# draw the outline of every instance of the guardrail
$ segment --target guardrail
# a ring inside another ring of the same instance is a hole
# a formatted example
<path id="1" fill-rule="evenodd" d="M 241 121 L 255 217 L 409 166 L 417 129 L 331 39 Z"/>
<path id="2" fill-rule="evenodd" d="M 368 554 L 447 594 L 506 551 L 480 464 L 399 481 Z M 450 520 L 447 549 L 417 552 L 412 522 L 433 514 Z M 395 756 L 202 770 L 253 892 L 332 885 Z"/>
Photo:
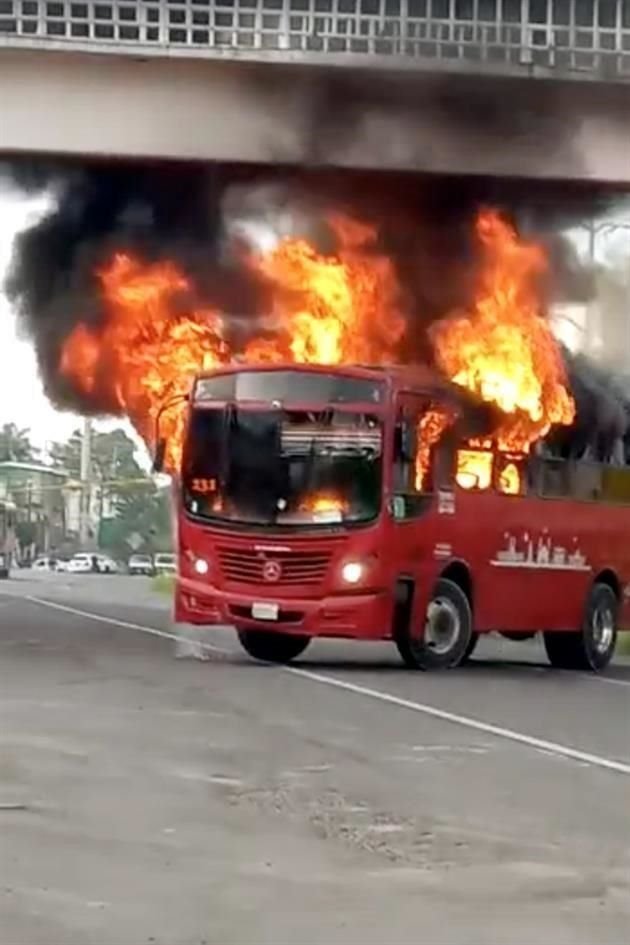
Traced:
<path id="1" fill-rule="evenodd" d="M 432 69 L 588 78 L 618 81 L 630 79 L 630 3 L 625 0 L 0 0 L 0 47 L 77 50 L 106 53 L 305 62 Z"/>

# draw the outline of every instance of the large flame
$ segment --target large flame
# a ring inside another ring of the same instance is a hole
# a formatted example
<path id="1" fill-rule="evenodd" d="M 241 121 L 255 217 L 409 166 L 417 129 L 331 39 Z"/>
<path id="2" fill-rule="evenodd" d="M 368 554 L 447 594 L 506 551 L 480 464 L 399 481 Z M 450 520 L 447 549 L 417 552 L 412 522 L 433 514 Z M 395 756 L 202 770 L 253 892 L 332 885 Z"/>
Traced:
<path id="1" fill-rule="evenodd" d="M 275 287 L 273 311 L 269 314 L 277 326 L 272 338 L 254 340 L 245 351 L 246 361 L 270 362 L 382 364 L 393 361 L 406 326 L 400 307 L 400 291 L 391 260 L 376 251 L 376 232 L 373 228 L 342 216 L 332 216 L 328 221 L 339 247 L 334 255 L 322 255 L 306 240 L 285 238 L 270 252 L 255 258 L 254 263 Z"/>
<path id="2" fill-rule="evenodd" d="M 571 424 L 575 413 L 575 405 L 567 389 L 566 375 L 557 343 L 542 310 L 535 283 L 547 264 L 544 255 L 538 246 L 520 241 L 513 228 L 494 211 L 483 211 L 478 217 L 476 230 L 482 256 L 477 295 L 470 311 L 458 313 L 434 325 L 430 332 L 438 365 L 451 380 L 497 406 L 502 412 L 502 421 L 495 435 L 499 448 L 519 452 L 527 452 L 533 442 L 545 435 L 553 424 Z"/>
<path id="3" fill-rule="evenodd" d="M 69 337 L 61 352 L 61 370 L 77 390 L 89 397 L 97 394 L 102 410 L 117 414 L 126 414 L 147 443 L 153 443 L 158 411 L 172 400 L 174 404 L 160 416 L 161 431 L 167 441 L 167 465 L 170 470 L 177 468 L 180 456 L 184 417 L 183 395 L 188 393 L 192 380 L 198 372 L 228 360 L 227 350 L 222 338 L 222 320 L 215 311 L 190 307 L 190 286 L 183 274 L 170 261 L 147 265 L 127 255 L 117 254 L 107 268 L 99 272 L 106 318 L 101 325 L 93 327 L 80 324 Z"/>
<path id="4" fill-rule="evenodd" d="M 93 410 L 128 416 L 148 444 L 154 441 L 156 419 L 161 412 L 160 428 L 168 443 L 167 469 L 178 469 L 184 420 L 183 403 L 164 409 L 171 401 L 188 392 L 196 373 L 230 361 L 232 354 L 226 342 L 222 314 L 199 304 L 188 277 L 170 260 L 149 264 L 126 254 L 117 254 L 98 274 L 102 289 L 103 318 L 98 324 L 80 324 L 67 339 L 60 356 L 60 371 Z M 541 249 L 521 242 L 512 228 L 492 211 L 480 213 L 476 227 L 481 253 L 477 295 L 470 307 L 435 324 L 430 333 L 438 365 L 448 378 L 496 405 L 503 414 L 494 445 L 513 454 L 523 453 L 554 424 L 572 422 L 575 407 L 568 393 L 560 353 L 541 310 L 535 284 L 545 262 Z M 250 257 L 250 263 L 270 286 L 272 302 L 266 323 L 272 327 L 239 352 L 246 362 L 348 363 L 383 364 L 412 359 L 412 352 L 401 358 L 406 318 L 422 318 L 422 312 L 404 313 L 394 264 L 377 247 L 377 230 L 355 220 L 335 215 L 328 221 L 338 248 L 325 255 L 304 239 L 285 238 L 269 250 Z M 437 409 L 420 422 L 416 482 L 422 485 L 433 446 L 451 420 Z M 470 470 L 473 459 L 469 451 L 463 464 Z"/>

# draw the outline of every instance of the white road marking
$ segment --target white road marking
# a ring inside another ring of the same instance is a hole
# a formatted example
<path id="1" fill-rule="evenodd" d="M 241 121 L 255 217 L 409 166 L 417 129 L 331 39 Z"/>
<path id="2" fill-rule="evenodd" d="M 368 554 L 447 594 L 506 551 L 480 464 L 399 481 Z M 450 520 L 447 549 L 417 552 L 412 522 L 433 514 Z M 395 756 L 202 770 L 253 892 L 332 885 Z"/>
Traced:
<path id="1" fill-rule="evenodd" d="M 467 729 L 487 734 L 557 756 L 569 759 L 625 775 L 630 775 L 630 763 L 608 758 L 558 743 L 535 737 L 511 729 L 445 710 L 423 703 L 407 699 L 382 691 L 302 668 L 287 666 L 279 668 L 289 674 L 347 692 L 454 724 Z M 25 599 L 42 606 L 83 617 L 98 622 L 138 631 L 154 636 L 175 641 L 186 640 L 179 635 L 144 625 L 129 622 L 56 603 L 38 597 L 26 597 Z M 203 642 L 201 646 L 209 651 L 228 655 L 232 652 L 225 648 Z"/>
<path id="2" fill-rule="evenodd" d="M 630 775 L 630 764 L 579 750 L 569 746 L 528 735 L 514 730 L 444 710 L 422 703 L 402 698 L 382 691 L 296 667 L 284 667 L 285 671 L 312 681 L 413 711 L 470 729 L 488 734 L 555 755 L 614 771 L 621 774 Z"/>
<path id="3" fill-rule="evenodd" d="M 98 622 L 138 631 L 146 634 L 180 643 L 189 643 L 187 639 L 181 635 L 140 624 L 124 621 L 71 607 L 33 596 L 26 596 L 25 598 L 21 598 L 45 607 L 83 617 Z M 225 655 L 230 655 L 231 651 L 225 648 L 203 642 L 199 645 L 206 650 Z"/>
<path id="4" fill-rule="evenodd" d="M 625 687 L 630 687 L 630 680 L 626 680 L 603 676 L 591 675 L 584 673 L 581 677 L 587 679 L 591 682 L 606 683 L 604 684 L 615 685 Z"/>

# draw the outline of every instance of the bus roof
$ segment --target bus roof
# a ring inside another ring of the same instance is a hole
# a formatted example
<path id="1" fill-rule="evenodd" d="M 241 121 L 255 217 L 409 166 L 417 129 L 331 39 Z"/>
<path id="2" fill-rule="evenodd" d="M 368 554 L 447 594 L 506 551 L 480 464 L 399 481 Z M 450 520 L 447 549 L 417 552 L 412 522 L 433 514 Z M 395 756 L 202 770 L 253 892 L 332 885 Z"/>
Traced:
<path id="1" fill-rule="evenodd" d="M 198 379 L 212 378 L 218 375 L 246 372 L 297 371 L 301 372 L 330 374 L 330 373 L 373 380 L 385 380 L 392 389 L 406 388 L 432 391 L 434 390 L 453 391 L 452 386 L 427 365 L 389 365 L 385 366 L 352 364 L 297 364 L 293 362 L 277 362 L 279 363 L 250 365 L 245 363 L 235 363 L 199 373 Z"/>

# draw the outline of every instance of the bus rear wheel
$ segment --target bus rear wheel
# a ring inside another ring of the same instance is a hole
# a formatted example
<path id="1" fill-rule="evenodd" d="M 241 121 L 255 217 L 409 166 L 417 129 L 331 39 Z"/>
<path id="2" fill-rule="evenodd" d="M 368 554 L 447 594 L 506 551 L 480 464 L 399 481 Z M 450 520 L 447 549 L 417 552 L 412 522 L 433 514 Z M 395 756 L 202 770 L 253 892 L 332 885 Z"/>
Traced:
<path id="1" fill-rule="evenodd" d="M 452 668 L 460 664 L 472 650 L 471 643 L 473 636 L 472 613 L 468 598 L 462 589 L 453 581 L 442 578 L 437 583 L 427 608 L 422 637 L 416 638 L 407 631 L 396 640 L 396 645 L 405 664 L 410 668 L 424 670 Z"/>
<path id="2" fill-rule="evenodd" d="M 544 633 L 544 641 L 546 652 L 552 666 L 563 669 L 600 671 L 606 668 L 613 656 L 617 637 L 618 600 L 612 588 L 606 584 L 597 583 L 592 588 L 586 603 L 582 628 L 577 632 L 548 631 Z"/>
<path id="3" fill-rule="evenodd" d="M 311 641 L 309 637 L 281 633 L 270 631 L 257 631 L 243 630 L 238 632 L 239 641 L 246 652 L 255 659 L 265 662 L 284 664 L 288 663 L 303 653 Z"/>

